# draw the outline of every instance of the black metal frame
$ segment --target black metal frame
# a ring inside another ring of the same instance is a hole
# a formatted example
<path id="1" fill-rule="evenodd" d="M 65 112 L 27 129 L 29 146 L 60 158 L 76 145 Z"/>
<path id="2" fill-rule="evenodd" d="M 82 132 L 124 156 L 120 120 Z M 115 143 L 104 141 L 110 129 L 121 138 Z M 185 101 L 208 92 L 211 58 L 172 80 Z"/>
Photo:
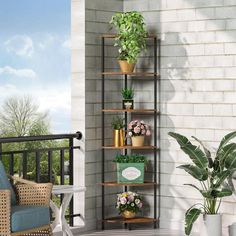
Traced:
<path id="1" fill-rule="evenodd" d="M 48 163 L 48 181 L 53 183 L 52 163 L 53 165 L 52 156 L 54 151 L 60 151 L 60 183 L 64 185 L 64 179 L 65 175 L 64 170 L 64 154 L 66 150 L 69 152 L 69 184 L 72 185 L 74 181 L 73 176 L 73 164 L 74 154 L 73 150 L 81 148 L 78 146 L 74 146 L 74 138 L 80 140 L 82 137 L 82 133 L 79 131 L 73 134 L 62 134 L 48 135 L 34 136 L 12 137 L 0 138 L 0 160 L 5 156 L 9 156 L 9 174 L 12 175 L 14 174 L 14 158 L 16 154 L 22 155 L 22 166 L 23 178 L 27 179 L 27 162 L 29 153 L 35 153 L 36 170 L 36 174 L 35 181 L 40 183 L 40 155 L 42 152 L 47 153 Z M 15 143 L 26 142 L 45 141 L 58 140 L 62 140 L 64 139 L 69 141 L 69 146 L 65 147 L 55 147 L 35 149 L 25 150 L 3 151 L 3 144 Z M 70 221 L 70 225 L 73 226 L 73 218 L 81 214 L 73 214 L 73 199 L 70 203 L 69 215 Z M 61 198 L 62 201 L 62 195 Z"/>
<path id="2" fill-rule="evenodd" d="M 160 59 L 161 47 L 160 40 L 154 36 L 148 39 L 153 39 L 154 55 L 154 74 L 153 78 L 154 84 L 154 140 L 154 146 L 157 147 L 158 139 L 160 144 L 160 129 L 161 125 L 160 112 L 161 91 L 160 74 Z M 161 191 L 160 186 L 161 174 L 160 159 L 161 161 L 160 150 L 160 146 L 158 149 L 156 148 L 153 149 L 154 161 L 154 169 L 153 173 L 154 177 L 154 186 L 153 190 L 154 194 L 154 214 L 153 218 L 158 220 L 153 223 L 154 228 L 160 227 L 159 222 L 160 224 L 160 208 L 161 200 L 160 202 Z M 103 72 L 105 72 L 105 38 L 106 37 L 102 36 L 101 45 L 101 63 L 102 81 L 101 85 L 102 101 L 102 146 L 105 146 L 105 112 L 103 111 L 105 108 L 105 76 Z M 105 216 L 105 187 L 106 186 L 102 185 L 102 230 L 106 229 L 105 228 L 105 222 L 104 224 Z M 106 182 L 105 181 L 105 151 L 103 147 L 102 152 L 102 183 Z M 124 84 L 124 88 L 128 88 L 127 87 L 128 74 L 123 74 Z M 127 112 L 124 112 L 125 128 L 127 128 L 127 124 L 128 120 Z M 158 198 L 158 215 L 157 212 L 157 196 Z M 127 154 L 127 149 L 124 149 L 124 154 Z M 127 186 L 124 186 L 124 191 L 127 191 Z M 157 186 L 159 186 L 159 190 L 157 195 Z M 160 156 L 157 161 L 157 155 Z M 158 165 L 158 173 L 157 170 L 157 163 Z M 159 89 L 157 91 L 157 84 Z M 158 104 L 157 98 L 160 102 Z M 126 223 L 124 227 L 127 227 Z M 157 178 L 157 173 L 158 175 L 158 181 Z M 158 108 L 160 110 L 157 112 Z M 156 105 L 159 104 L 159 106 Z M 129 227 L 130 230 L 130 224 Z"/>

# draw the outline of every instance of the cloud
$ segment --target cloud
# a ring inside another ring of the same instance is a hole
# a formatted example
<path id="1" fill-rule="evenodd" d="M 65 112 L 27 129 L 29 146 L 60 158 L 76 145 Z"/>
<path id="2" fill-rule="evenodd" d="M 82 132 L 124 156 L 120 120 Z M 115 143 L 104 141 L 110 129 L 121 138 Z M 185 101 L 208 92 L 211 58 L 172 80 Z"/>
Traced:
<path id="1" fill-rule="evenodd" d="M 16 35 L 9 39 L 10 40 L 5 41 L 4 45 L 6 46 L 6 50 L 11 53 L 13 53 L 19 56 L 27 57 L 31 57 L 34 52 L 34 48 L 33 41 L 29 36 L 25 35 Z"/>
<path id="2" fill-rule="evenodd" d="M 67 40 L 65 40 L 62 44 L 63 47 L 66 48 L 71 49 L 71 40 L 69 39 Z"/>
<path id="3" fill-rule="evenodd" d="M 6 67 L 0 67 L 0 75 L 3 74 L 13 75 L 17 77 L 21 77 L 28 78 L 32 79 L 36 77 L 36 73 L 31 69 L 15 69 L 15 68 L 8 66 L 4 66 Z"/>
<path id="4" fill-rule="evenodd" d="M 56 39 L 54 35 L 48 33 L 41 35 L 42 34 L 38 35 L 38 38 L 40 38 L 40 42 L 37 43 L 37 45 L 40 50 L 44 50 L 48 47 L 52 45 L 55 41 Z"/>
<path id="5" fill-rule="evenodd" d="M 32 97 L 36 102 L 39 106 L 39 112 L 43 112 L 47 111 L 49 115 L 51 126 L 52 131 L 56 133 L 70 132 L 70 120 L 71 102 L 70 83 L 67 84 L 60 84 L 56 86 L 49 86 L 45 88 L 35 87 L 30 87 L 30 88 L 26 86 L 22 88 L 11 84 L 0 85 L 0 109 L 4 100 L 9 97 L 14 96 L 21 96 L 28 95 Z"/>

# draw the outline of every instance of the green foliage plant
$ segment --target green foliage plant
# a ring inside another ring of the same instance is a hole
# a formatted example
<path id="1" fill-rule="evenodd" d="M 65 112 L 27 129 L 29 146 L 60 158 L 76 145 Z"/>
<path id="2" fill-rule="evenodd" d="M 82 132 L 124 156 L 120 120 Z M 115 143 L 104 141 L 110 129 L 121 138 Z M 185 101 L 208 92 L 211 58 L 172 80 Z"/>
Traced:
<path id="1" fill-rule="evenodd" d="M 146 30 L 143 16 L 138 12 L 136 11 L 132 11 L 130 12 L 120 13 L 116 13 L 116 14 L 112 16 L 110 23 L 113 27 L 115 27 L 117 31 L 117 35 L 115 41 L 115 45 L 113 46 L 118 46 L 119 48 L 118 53 L 119 51 L 119 55 L 118 59 L 121 60 L 127 60 L 129 64 L 130 63 L 136 63 L 138 57 L 142 50 L 146 48 L 146 44 L 147 30 Z"/>
<path id="2" fill-rule="evenodd" d="M 123 155 L 121 154 L 116 156 L 113 162 L 118 163 L 145 163 L 146 165 L 147 161 L 147 157 L 143 155 L 134 154 L 128 155 Z"/>
<path id="3" fill-rule="evenodd" d="M 123 128 L 124 126 L 124 121 L 123 123 L 124 119 L 122 119 L 122 118 L 117 116 L 115 119 L 114 117 L 111 124 L 113 129 L 115 130 L 119 130 Z"/>
<path id="4" fill-rule="evenodd" d="M 203 204 L 196 204 L 188 209 L 185 215 L 185 234 L 190 235 L 192 228 L 194 222 L 196 221 L 200 214 L 218 214 L 221 203 L 222 198 L 228 196 L 232 196 L 232 191 L 229 185 L 228 180 L 235 171 L 236 169 L 236 143 L 232 142 L 232 139 L 236 137 L 236 131 L 230 133 L 223 137 L 216 152 L 214 155 L 208 150 L 200 140 L 193 136 L 191 137 L 196 140 L 200 145 L 196 146 L 189 141 L 185 136 L 173 132 L 169 132 L 169 135 L 175 139 L 179 144 L 181 149 L 188 155 L 192 162 L 191 164 L 180 165 L 178 168 L 185 170 L 189 174 L 194 178 L 200 182 L 199 186 L 192 184 L 185 184 L 194 188 L 199 191 L 202 196 L 204 201 Z"/>
<path id="5" fill-rule="evenodd" d="M 124 99 L 128 99 L 126 100 L 130 99 L 133 99 L 134 95 L 134 90 L 131 88 L 124 89 L 126 88 L 122 89 L 121 93 L 123 98 Z"/>

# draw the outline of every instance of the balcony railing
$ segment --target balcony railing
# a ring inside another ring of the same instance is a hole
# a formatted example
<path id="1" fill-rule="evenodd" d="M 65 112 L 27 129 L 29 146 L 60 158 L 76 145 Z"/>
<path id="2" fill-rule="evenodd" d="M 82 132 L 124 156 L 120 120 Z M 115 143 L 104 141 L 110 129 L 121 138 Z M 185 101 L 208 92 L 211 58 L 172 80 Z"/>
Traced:
<path id="1" fill-rule="evenodd" d="M 61 134 L 49 135 L 35 136 L 13 137 L 0 138 L 0 160 L 2 160 L 6 168 L 6 171 L 11 175 L 16 175 L 21 176 L 25 179 L 33 180 L 37 182 L 50 182 L 54 184 L 62 184 L 60 185 L 68 184 L 73 185 L 73 168 L 74 150 L 80 148 L 80 146 L 74 146 L 74 138 L 79 140 L 83 137 L 80 131 L 73 134 Z M 70 206 L 68 215 L 71 227 L 73 224 L 73 218 L 80 215 L 73 213 L 73 201 L 72 199 Z M 60 196 L 61 200 L 64 196 Z"/>

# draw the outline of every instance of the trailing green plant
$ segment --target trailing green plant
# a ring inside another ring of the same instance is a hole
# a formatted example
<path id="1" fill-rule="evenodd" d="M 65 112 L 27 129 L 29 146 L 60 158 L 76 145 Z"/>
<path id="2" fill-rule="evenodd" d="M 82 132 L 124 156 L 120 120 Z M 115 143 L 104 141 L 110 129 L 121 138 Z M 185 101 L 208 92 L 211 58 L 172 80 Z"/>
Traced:
<path id="1" fill-rule="evenodd" d="M 125 99 L 133 99 L 134 95 L 134 90 L 132 88 L 128 89 L 130 88 L 124 89 L 126 88 L 122 89 L 121 93 L 124 100 Z"/>
<path id="2" fill-rule="evenodd" d="M 197 186 L 192 184 L 186 184 L 198 190 L 203 197 L 205 203 L 201 204 L 196 204 L 188 209 L 185 215 L 185 234 L 190 235 L 192 228 L 194 222 L 196 221 L 200 214 L 218 214 L 221 203 L 222 198 L 228 196 L 232 196 L 232 191 L 229 185 L 228 180 L 235 171 L 236 169 L 236 143 L 232 142 L 232 139 L 236 137 L 236 132 L 232 132 L 223 137 L 216 152 L 213 158 L 213 155 L 204 145 L 200 140 L 193 136 L 192 136 L 201 146 L 196 146 L 191 143 L 186 137 L 177 133 L 169 132 L 169 135 L 175 139 L 179 143 L 180 147 L 190 158 L 193 163 L 192 164 L 180 165 L 178 168 L 185 170 L 189 174 L 201 183 Z"/>
<path id="3" fill-rule="evenodd" d="M 117 31 L 117 35 L 116 39 L 115 44 L 114 46 L 118 46 L 119 48 L 118 53 L 119 51 L 119 55 L 118 59 L 123 60 L 127 60 L 129 64 L 130 63 L 135 63 L 141 51 L 146 48 L 146 44 L 147 30 L 146 30 L 143 16 L 138 12 L 136 11 L 132 11 L 130 12 L 120 13 L 116 13 L 114 16 L 113 14 L 110 24 L 115 27 Z"/>
<path id="4" fill-rule="evenodd" d="M 117 155 L 113 161 L 113 162 L 120 163 L 145 163 L 146 165 L 147 161 L 147 157 L 143 155 L 133 154 L 129 155 L 125 155 L 119 154 L 121 155 Z"/>
<path id="5" fill-rule="evenodd" d="M 121 119 L 123 118 L 116 116 L 118 117 L 113 118 L 112 123 L 111 124 L 113 129 L 115 130 L 119 130 L 123 128 L 124 126 L 124 119 Z"/>

